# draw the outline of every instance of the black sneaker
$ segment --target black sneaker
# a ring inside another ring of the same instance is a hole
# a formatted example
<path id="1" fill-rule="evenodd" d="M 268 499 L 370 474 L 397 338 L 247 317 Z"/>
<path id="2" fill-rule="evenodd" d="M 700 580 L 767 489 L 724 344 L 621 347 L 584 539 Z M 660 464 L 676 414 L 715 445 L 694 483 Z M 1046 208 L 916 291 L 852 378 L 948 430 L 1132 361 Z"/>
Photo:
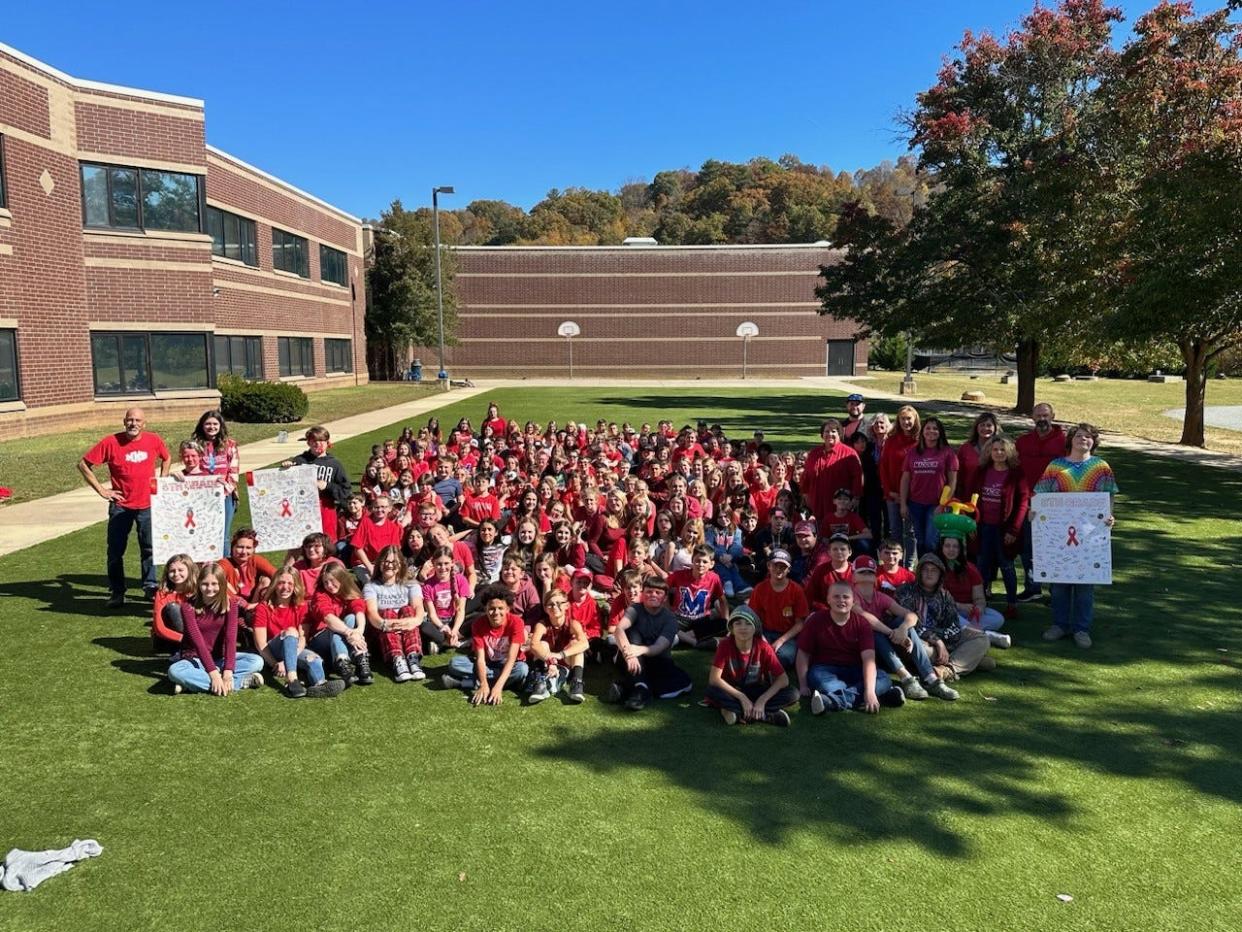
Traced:
<path id="1" fill-rule="evenodd" d="M 358 653 L 353 655 L 352 660 L 356 670 L 356 684 L 365 686 L 372 684 L 374 680 L 369 661 L 369 656 L 365 653 Z"/>
<path id="2" fill-rule="evenodd" d="M 284 689 L 284 694 L 286 697 L 296 699 L 305 697 L 308 692 L 307 688 L 298 680 L 291 680 L 286 685 Z"/>
<path id="3" fill-rule="evenodd" d="M 704 651 L 710 651 L 714 652 L 717 648 L 719 643 L 719 638 L 715 637 L 705 637 L 697 641 L 695 645 L 696 649 Z"/>
<path id="4" fill-rule="evenodd" d="M 613 682 L 602 697 L 603 702 L 611 704 L 618 704 L 624 699 L 624 691 L 622 685 L 618 682 Z"/>
<path id="5" fill-rule="evenodd" d="M 570 703 L 578 704 L 584 702 L 584 687 L 583 678 L 580 671 L 576 671 L 572 676 L 569 685 L 567 698 Z"/>
<path id="6" fill-rule="evenodd" d="M 1037 601 L 1042 598 L 1042 590 L 1038 588 L 1027 588 L 1018 594 L 1017 601 L 1023 603 L 1027 603 Z"/>
<path id="7" fill-rule="evenodd" d="M 336 659 L 335 664 L 335 672 L 342 682 L 347 686 L 352 685 L 355 680 L 355 668 L 348 658 L 341 656 Z"/>
<path id="8" fill-rule="evenodd" d="M 885 693 L 878 697 L 881 705 L 890 708 L 897 708 L 905 705 L 906 697 L 904 691 L 898 686 L 891 686 Z"/>
<path id="9" fill-rule="evenodd" d="M 125 597 L 124 593 L 114 593 L 108 598 L 106 605 L 109 608 L 118 608 L 123 606 L 125 602 Z"/>
<path id="10" fill-rule="evenodd" d="M 769 724 L 779 727 L 789 727 L 791 723 L 790 715 L 783 709 L 767 713 L 764 720 Z"/>
<path id="11" fill-rule="evenodd" d="M 630 711 L 639 711 L 645 708 L 649 704 L 651 696 L 649 688 L 644 685 L 640 685 L 635 688 L 630 696 L 626 700 L 624 704 L 625 708 Z"/>
<path id="12" fill-rule="evenodd" d="M 324 680 L 322 682 L 310 687 L 305 691 L 308 698 L 329 698 L 337 696 L 344 691 L 346 687 L 346 683 L 341 680 Z"/>

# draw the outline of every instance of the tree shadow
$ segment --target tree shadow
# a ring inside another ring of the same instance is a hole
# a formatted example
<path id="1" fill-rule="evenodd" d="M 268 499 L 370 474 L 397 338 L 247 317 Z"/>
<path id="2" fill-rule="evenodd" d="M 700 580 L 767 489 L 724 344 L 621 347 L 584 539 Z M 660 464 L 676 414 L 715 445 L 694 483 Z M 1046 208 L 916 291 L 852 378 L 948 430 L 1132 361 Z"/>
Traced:
<path id="1" fill-rule="evenodd" d="M 0 583 L 0 597 L 11 597 L 27 599 L 35 603 L 35 611 L 100 618 L 126 618 L 151 616 L 151 603 L 144 600 L 131 589 L 131 595 L 122 607 L 113 609 L 105 606 L 109 595 L 106 579 L 103 575 L 73 574 L 63 574 L 53 577 Z"/>

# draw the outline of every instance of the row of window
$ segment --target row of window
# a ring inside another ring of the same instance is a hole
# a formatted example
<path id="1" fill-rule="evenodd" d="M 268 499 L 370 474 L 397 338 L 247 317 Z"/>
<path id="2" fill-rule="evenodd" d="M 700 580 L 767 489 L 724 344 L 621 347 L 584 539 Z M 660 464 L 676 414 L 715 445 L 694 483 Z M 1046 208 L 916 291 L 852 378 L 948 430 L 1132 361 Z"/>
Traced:
<path id="1" fill-rule="evenodd" d="M 232 373 L 253 380 L 264 379 L 261 336 L 228 336 L 199 333 L 96 332 L 90 334 L 95 395 L 145 394 L 160 391 L 210 388 L 219 374 Z M 315 375 L 313 339 L 308 337 L 277 337 L 279 375 L 283 377 Z M 20 400 L 20 390 L 16 330 L 0 328 L 0 402 Z M 353 372 L 352 340 L 324 338 L 325 368 L 328 373 Z"/>
<path id="2" fill-rule="evenodd" d="M 83 223 L 86 227 L 189 232 L 207 232 L 212 238 L 213 254 L 259 266 L 255 221 L 206 204 L 203 179 L 197 175 L 121 166 L 81 163 Z M 272 227 L 273 267 L 309 279 L 309 244 L 306 238 Z M 321 280 L 345 286 L 348 282 L 348 260 L 345 252 L 320 243 Z M 3 180 L 3 141 L 0 137 L 0 207 L 5 206 Z"/>

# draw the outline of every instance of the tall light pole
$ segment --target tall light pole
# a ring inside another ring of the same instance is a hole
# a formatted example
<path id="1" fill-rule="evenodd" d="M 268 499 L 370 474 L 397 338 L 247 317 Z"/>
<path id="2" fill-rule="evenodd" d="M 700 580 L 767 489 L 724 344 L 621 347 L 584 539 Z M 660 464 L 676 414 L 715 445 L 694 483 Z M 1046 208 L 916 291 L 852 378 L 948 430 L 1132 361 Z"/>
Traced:
<path id="1" fill-rule="evenodd" d="M 438 219 L 438 194 L 455 194 L 453 186 L 439 186 L 433 188 L 432 194 L 433 200 L 433 215 L 436 287 L 439 337 L 439 365 L 438 380 L 445 390 L 449 388 L 448 375 L 445 365 L 445 348 L 441 269 L 440 242 Z"/>

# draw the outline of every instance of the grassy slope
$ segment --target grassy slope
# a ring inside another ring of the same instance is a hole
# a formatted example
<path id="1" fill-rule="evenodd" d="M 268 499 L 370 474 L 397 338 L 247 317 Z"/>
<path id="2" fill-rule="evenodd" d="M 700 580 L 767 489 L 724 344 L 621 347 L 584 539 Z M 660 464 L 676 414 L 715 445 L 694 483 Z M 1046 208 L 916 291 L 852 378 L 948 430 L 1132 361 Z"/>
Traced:
<path id="1" fill-rule="evenodd" d="M 38 437 L 7 440 L 0 444 L 0 483 L 13 488 L 13 502 L 27 501 L 69 490 L 83 484 L 76 468 L 77 460 L 109 429 L 95 426 Z M 411 401 L 435 391 L 435 387 L 410 383 L 379 383 L 308 393 L 310 405 L 307 418 L 292 424 L 232 424 L 229 431 L 241 444 L 270 438 L 283 429 L 296 436 L 308 426 Z M 197 421 L 166 422 L 151 419 L 148 427 L 163 436 L 175 458 L 177 443 L 189 437 Z"/>
<path id="2" fill-rule="evenodd" d="M 330 703 L 290 703 L 269 689 L 232 698 L 168 697 L 140 615 L 104 615 L 100 526 L 7 558 L 0 565 L 0 634 L 10 646 L 0 679 L 0 823 L 5 843 L 37 848 L 95 835 L 106 853 L 27 897 L 5 896 L 0 928 L 209 928 L 231 920 L 262 929 L 305 915 L 307 926 L 420 924 L 453 929 L 774 927 L 779 928 L 1230 928 L 1242 902 L 1231 872 L 1239 829 L 1239 613 L 1235 606 L 1242 477 L 1114 451 L 1109 457 L 1123 484 L 1115 549 L 1119 586 L 1099 593 L 1096 650 L 1038 641 L 1048 609 L 1030 606 L 1010 627 L 1020 648 L 1001 655 L 997 673 L 967 678 L 959 704 L 919 703 L 878 717 L 796 715 L 792 730 L 726 728 L 692 701 L 665 703 L 635 717 L 598 703 L 478 709 L 432 686 L 379 683 Z M 617 391 L 531 389 L 497 394 L 506 416 L 717 417 L 730 426 L 757 424 L 778 440 L 805 442 L 831 399 L 779 392 L 623 399 Z M 355 471 L 373 438 L 362 437 L 335 449 Z M 707 658 L 681 654 L 701 689 Z M 440 416 L 480 415 L 478 398 Z M 587 679 L 592 695 L 606 683 L 597 669 Z"/>
<path id="3" fill-rule="evenodd" d="M 1069 421 L 1087 420 L 1105 429 L 1161 442 L 1178 443 L 1183 426 L 1180 420 L 1164 417 L 1163 411 L 1185 407 L 1185 383 L 1154 383 L 1132 380 L 1106 380 L 1059 383 L 1040 378 L 1036 394 L 1037 400 L 1052 403 L 1060 420 Z M 964 391 L 983 390 L 988 398 L 984 406 L 1010 410 L 1016 402 L 1016 384 L 1001 385 L 997 374 L 981 374 L 974 380 L 968 375 L 937 373 L 930 375 L 916 373 L 917 395 L 914 400 L 937 399 L 958 403 Z M 1242 405 L 1242 380 L 1209 381 L 1205 403 L 1210 406 Z M 1207 449 L 1242 454 L 1242 432 L 1208 427 L 1206 434 Z M 897 392 L 902 378 L 901 373 L 876 373 L 874 379 L 859 382 L 860 386 L 872 384 L 886 391 Z"/>

